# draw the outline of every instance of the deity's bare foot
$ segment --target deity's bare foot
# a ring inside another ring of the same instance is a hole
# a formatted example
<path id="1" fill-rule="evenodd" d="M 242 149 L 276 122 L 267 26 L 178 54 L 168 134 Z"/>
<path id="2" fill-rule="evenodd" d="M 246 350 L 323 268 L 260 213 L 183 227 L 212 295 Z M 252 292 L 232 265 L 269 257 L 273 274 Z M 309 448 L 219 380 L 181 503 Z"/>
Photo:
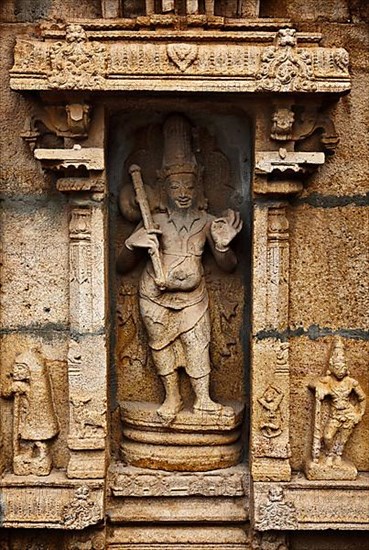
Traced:
<path id="1" fill-rule="evenodd" d="M 336 457 L 335 455 L 333 461 L 335 465 L 340 466 L 342 463 L 342 457 L 340 455 L 336 455 Z"/>
<path id="2" fill-rule="evenodd" d="M 157 414 L 162 420 L 165 424 L 169 424 L 174 421 L 177 415 L 183 408 L 183 402 L 181 398 L 177 398 L 167 397 L 164 401 L 162 405 L 157 409 Z"/>
<path id="3" fill-rule="evenodd" d="M 200 412 L 213 415 L 222 415 L 230 417 L 233 417 L 235 413 L 231 407 L 225 406 L 215 402 L 210 398 L 204 399 L 196 399 L 193 408 L 194 412 Z"/>

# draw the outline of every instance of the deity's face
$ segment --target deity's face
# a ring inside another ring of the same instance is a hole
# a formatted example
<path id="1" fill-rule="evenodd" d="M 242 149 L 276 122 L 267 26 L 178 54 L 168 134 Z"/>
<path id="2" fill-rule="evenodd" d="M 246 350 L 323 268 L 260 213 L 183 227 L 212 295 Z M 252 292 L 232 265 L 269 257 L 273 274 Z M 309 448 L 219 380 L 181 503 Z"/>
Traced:
<path id="1" fill-rule="evenodd" d="M 331 360 L 329 368 L 335 377 L 339 380 L 343 379 L 348 373 L 347 365 L 346 364 L 345 358 L 344 356 L 340 354 L 340 355 L 335 357 Z"/>
<path id="2" fill-rule="evenodd" d="M 166 182 L 166 188 L 170 206 L 174 207 L 181 210 L 186 210 L 191 208 L 195 200 L 196 192 L 196 182 L 195 175 L 190 173 L 186 173 L 184 174 L 172 174 L 167 177 Z"/>
<path id="3" fill-rule="evenodd" d="M 24 381 L 29 380 L 30 375 L 29 368 L 26 364 L 22 363 L 18 363 L 16 361 L 13 367 L 13 380 L 18 381 Z"/>

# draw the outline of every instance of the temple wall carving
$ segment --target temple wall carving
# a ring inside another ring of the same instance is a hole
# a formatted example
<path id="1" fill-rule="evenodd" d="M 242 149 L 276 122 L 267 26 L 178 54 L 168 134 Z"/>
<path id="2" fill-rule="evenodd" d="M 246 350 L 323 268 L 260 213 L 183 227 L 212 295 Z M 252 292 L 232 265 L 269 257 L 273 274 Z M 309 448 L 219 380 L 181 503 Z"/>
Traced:
<path id="1" fill-rule="evenodd" d="M 3 53 L 1 150 L 0 317 L 0 547 L 8 550 L 39 549 L 94 550 L 113 549 L 274 550 L 367 548 L 369 480 L 368 272 L 367 119 L 366 27 L 369 17 L 365 2 L 327 2 L 324 8 L 311 1 L 164 0 L 28 1 L 6 0 L 0 8 Z"/>

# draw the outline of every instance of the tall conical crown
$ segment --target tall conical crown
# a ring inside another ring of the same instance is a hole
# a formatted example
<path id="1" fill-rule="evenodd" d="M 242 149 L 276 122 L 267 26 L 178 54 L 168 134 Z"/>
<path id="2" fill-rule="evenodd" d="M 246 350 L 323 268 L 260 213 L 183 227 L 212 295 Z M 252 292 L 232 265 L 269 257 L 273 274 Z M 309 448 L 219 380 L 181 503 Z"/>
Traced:
<path id="1" fill-rule="evenodd" d="M 166 120 L 163 127 L 164 139 L 164 151 L 161 175 L 164 178 L 171 174 L 192 173 L 197 173 L 197 164 L 196 159 L 192 151 L 191 140 L 191 126 L 189 121 L 181 114 L 171 114 Z"/>
<path id="2" fill-rule="evenodd" d="M 345 350 L 343 341 L 341 337 L 337 336 L 336 336 L 333 341 L 331 346 L 329 358 L 329 365 L 333 365 L 334 364 L 338 361 L 345 361 Z"/>

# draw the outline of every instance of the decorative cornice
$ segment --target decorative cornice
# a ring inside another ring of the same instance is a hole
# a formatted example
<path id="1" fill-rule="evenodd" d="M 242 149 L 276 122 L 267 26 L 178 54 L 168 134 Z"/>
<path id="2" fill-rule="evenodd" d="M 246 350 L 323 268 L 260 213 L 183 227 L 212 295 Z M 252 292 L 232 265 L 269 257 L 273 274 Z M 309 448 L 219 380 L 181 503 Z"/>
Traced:
<path id="1" fill-rule="evenodd" d="M 87 31 L 81 24 L 72 23 L 61 29 L 45 29 L 41 40 L 18 38 L 15 49 L 15 62 L 11 72 L 11 87 L 15 90 L 93 90 L 100 91 L 121 90 L 204 91 L 267 92 L 271 93 L 290 92 L 298 93 L 315 92 L 343 93 L 350 89 L 347 51 L 341 48 L 323 48 L 318 45 L 319 35 L 298 34 L 294 29 L 284 28 L 275 33 L 268 31 L 219 31 L 211 30 L 202 32 L 169 30 L 158 33 L 143 30 L 138 33 L 130 30 L 105 31 L 107 29 Z"/>

